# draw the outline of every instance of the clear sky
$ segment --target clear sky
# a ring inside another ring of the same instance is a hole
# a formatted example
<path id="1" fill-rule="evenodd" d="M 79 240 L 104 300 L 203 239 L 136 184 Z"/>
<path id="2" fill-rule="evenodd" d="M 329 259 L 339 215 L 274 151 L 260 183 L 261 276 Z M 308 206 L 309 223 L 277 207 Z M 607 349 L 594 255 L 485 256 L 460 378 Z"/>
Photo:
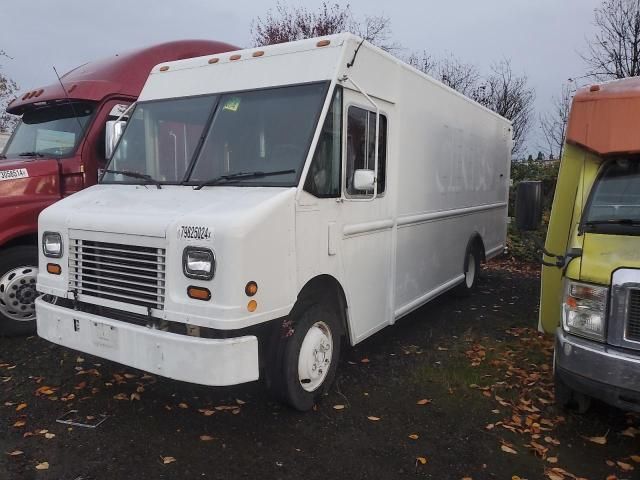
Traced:
<path id="1" fill-rule="evenodd" d="M 2 59 L 3 70 L 16 80 L 23 90 L 54 82 L 53 64 L 61 73 L 88 61 L 129 49 L 174 39 L 195 38 L 217 39 L 241 46 L 250 45 L 249 31 L 252 19 L 265 13 L 276 1 L 236 0 L 225 2 L 210 0 L 108 0 L 20 0 L 13 2 L 3 2 L 0 46 L 12 59 Z M 517 74 L 525 73 L 536 91 L 536 117 L 550 108 L 551 97 L 559 92 L 563 81 L 584 74 L 584 65 L 577 52 L 585 50 L 586 37 L 592 33 L 593 10 L 602 0 L 350 0 L 350 4 L 355 16 L 384 15 L 391 19 L 393 39 L 404 47 L 406 52 L 427 50 L 436 57 L 451 54 L 486 71 L 491 63 L 505 58 L 510 59 Z M 529 151 L 536 153 L 541 142 L 537 120 L 528 140 Z M 320 1 L 287 0 L 287 4 L 318 8 Z"/>

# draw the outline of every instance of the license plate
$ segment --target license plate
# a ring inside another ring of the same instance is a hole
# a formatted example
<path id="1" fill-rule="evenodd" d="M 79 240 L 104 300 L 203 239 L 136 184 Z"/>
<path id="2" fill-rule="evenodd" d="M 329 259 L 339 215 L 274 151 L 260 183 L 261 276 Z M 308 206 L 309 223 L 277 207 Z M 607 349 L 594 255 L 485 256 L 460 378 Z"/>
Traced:
<path id="1" fill-rule="evenodd" d="M 92 322 L 93 340 L 95 345 L 110 349 L 117 348 L 118 344 L 118 329 L 110 325 L 105 324 L 97 322 Z"/>

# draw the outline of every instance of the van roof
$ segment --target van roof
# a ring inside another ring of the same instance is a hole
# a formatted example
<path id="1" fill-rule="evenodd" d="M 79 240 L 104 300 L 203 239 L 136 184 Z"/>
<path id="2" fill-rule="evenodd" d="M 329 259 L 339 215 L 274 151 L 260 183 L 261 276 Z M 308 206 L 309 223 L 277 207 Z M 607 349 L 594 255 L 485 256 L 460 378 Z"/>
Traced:
<path id="1" fill-rule="evenodd" d="M 107 96 L 115 94 L 134 98 L 138 96 L 152 68 L 162 62 L 236 50 L 235 46 L 226 43 L 208 40 L 182 40 L 167 42 L 114 55 L 106 58 L 81 65 L 63 75 L 61 80 L 70 99 L 99 101 Z M 59 82 L 47 86 L 33 89 L 21 94 L 9 104 L 7 111 L 12 114 L 20 115 L 32 105 L 66 99 L 66 95 Z"/>
<path id="2" fill-rule="evenodd" d="M 640 136 L 638 132 L 640 125 L 640 77 L 633 77 L 624 79 L 595 84 L 579 89 L 574 98 L 567 128 L 567 142 L 581 146 L 600 155 L 640 153 Z"/>

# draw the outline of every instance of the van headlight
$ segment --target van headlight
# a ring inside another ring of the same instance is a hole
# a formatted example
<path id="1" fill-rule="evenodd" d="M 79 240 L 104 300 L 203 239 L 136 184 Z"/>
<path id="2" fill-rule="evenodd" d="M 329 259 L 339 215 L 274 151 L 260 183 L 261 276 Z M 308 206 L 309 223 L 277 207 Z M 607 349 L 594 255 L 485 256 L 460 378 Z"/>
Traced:
<path id="1" fill-rule="evenodd" d="M 210 280 L 213 278 L 215 271 L 215 258 L 213 252 L 209 249 L 198 247 L 185 247 L 183 254 L 183 271 L 186 276 L 193 279 Z"/>
<path id="2" fill-rule="evenodd" d="M 607 303 L 608 288 L 600 286 L 566 280 L 564 289 L 563 308 L 563 324 L 564 330 L 570 333 L 599 341 L 604 341 Z"/>
<path id="3" fill-rule="evenodd" d="M 62 257 L 62 247 L 63 249 L 62 239 L 60 233 L 54 232 L 44 232 L 42 239 L 43 252 L 46 257 L 53 258 L 58 258 Z"/>

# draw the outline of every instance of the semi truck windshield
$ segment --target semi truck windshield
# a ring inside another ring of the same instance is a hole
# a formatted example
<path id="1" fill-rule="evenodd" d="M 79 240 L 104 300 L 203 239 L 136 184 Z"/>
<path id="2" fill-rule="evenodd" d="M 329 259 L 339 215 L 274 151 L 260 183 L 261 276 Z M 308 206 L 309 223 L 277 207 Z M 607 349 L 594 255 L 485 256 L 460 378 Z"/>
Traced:
<path id="1" fill-rule="evenodd" d="M 4 153 L 7 157 L 32 156 L 64 157 L 73 154 L 95 109 L 95 104 L 86 102 L 74 102 L 73 105 L 66 102 L 60 105 L 35 108 L 24 113 L 20 122 Z"/>
<path id="2" fill-rule="evenodd" d="M 147 175 L 160 182 L 199 185 L 220 177 L 234 175 L 234 180 L 223 184 L 263 186 L 292 186 L 296 184 L 309 148 L 327 90 L 327 83 L 319 83 L 237 92 L 227 94 L 145 102 L 140 102 L 135 109 L 108 168 L 113 171 L 125 170 Z M 132 178 L 108 172 L 103 178 L 104 183 L 141 183 Z M 235 175 L 247 172 L 270 172 L 269 175 Z M 272 172 L 284 172 L 275 176 Z"/>
<path id="3" fill-rule="evenodd" d="M 585 214 L 584 226 L 587 230 L 608 233 L 623 233 L 627 231 L 634 233 L 640 233 L 640 162 L 636 161 L 620 160 L 611 162 L 605 166 L 594 187 L 591 199 Z"/>

